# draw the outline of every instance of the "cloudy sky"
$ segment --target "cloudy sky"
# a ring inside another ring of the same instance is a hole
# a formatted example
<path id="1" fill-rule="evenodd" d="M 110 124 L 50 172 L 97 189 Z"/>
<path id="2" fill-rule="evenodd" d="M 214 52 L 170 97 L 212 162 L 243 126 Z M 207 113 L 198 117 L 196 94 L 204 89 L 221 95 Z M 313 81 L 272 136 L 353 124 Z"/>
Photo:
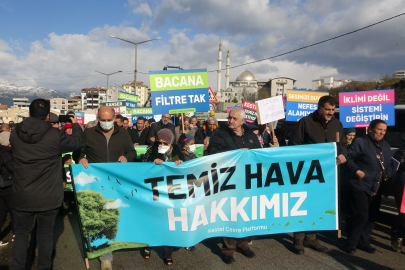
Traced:
<path id="1" fill-rule="evenodd" d="M 111 73 L 122 69 L 122 73 L 110 76 L 110 86 L 133 80 L 134 61 L 134 46 L 108 36 L 112 35 L 137 42 L 158 37 L 162 39 L 139 45 L 138 50 L 138 72 L 138 80 L 149 84 L 148 71 L 160 70 L 166 65 L 181 66 L 185 68 L 206 68 L 210 71 L 217 69 L 218 47 L 220 36 L 223 44 L 223 68 L 225 68 L 226 48 L 230 46 L 231 66 L 269 57 L 346 33 L 405 12 L 404 0 L 271 0 L 153 0 L 149 1 L 137 0 L 74 0 L 64 1 L 44 0 L 38 1 L 0 0 L 0 81 L 23 85 L 35 85 L 62 91 L 78 91 L 86 87 L 106 86 L 106 76 L 96 74 L 94 70 Z M 359 80 L 376 79 L 385 74 L 391 74 L 396 70 L 405 69 L 405 15 L 397 18 L 348 36 L 274 59 L 231 69 L 231 80 L 246 69 L 254 73 L 258 79 L 267 79 L 282 76 L 294 78 L 298 88 L 311 88 L 311 80 L 333 75 L 336 79 L 354 79 Z M 210 85 L 216 90 L 216 73 L 209 73 Z M 224 86 L 225 78 L 223 73 L 222 81 Z"/>

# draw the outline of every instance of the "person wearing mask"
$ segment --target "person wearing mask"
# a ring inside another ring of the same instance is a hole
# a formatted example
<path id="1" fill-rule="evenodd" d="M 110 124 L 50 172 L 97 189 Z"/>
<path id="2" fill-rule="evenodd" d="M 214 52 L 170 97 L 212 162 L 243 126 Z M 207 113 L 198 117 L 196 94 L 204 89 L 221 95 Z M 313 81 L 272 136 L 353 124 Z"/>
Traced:
<path id="1" fill-rule="evenodd" d="M 184 161 L 188 161 L 196 158 L 195 154 L 194 154 L 196 149 L 194 137 L 192 135 L 186 134 L 187 135 L 182 134 L 179 139 L 177 145 L 183 150 L 184 160 Z"/>
<path id="2" fill-rule="evenodd" d="M 145 127 L 146 119 L 143 117 L 138 117 L 137 120 L 136 125 L 133 129 L 129 129 L 128 131 L 130 135 L 133 145 L 146 145 L 147 138 L 148 132 L 149 134 L 149 129 Z"/>
<path id="3" fill-rule="evenodd" d="M 65 123 L 64 128 L 64 132 L 68 135 L 72 135 L 72 127 L 73 127 L 71 123 Z"/>
<path id="4" fill-rule="evenodd" d="M 370 245 L 371 234 L 380 209 L 382 192 L 384 186 L 389 184 L 387 181 L 392 177 L 390 144 L 383 139 L 387 130 L 387 124 L 383 120 L 377 119 L 371 122 L 368 128 L 368 134 L 362 137 L 356 138 L 352 143 L 348 151 L 347 160 L 347 167 L 351 176 L 350 181 L 351 191 L 351 199 L 350 203 L 351 209 L 351 224 L 349 233 L 347 239 L 347 253 L 354 254 L 358 248 L 372 255 L 377 250 Z"/>
<path id="5" fill-rule="evenodd" d="M 148 123 L 151 125 L 149 129 L 149 132 L 147 142 L 148 145 L 153 145 L 156 140 L 156 136 L 159 131 L 164 128 L 166 128 L 172 131 L 173 135 L 175 135 L 175 128 L 173 124 L 171 123 L 170 122 L 170 115 L 168 114 L 164 114 L 163 113 L 162 118 L 160 121 L 153 124 L 152 124 L 154 120 Z"/>
<path id="6" fill-rule="evenodd" d="M 245 112 L 243 108 L 238 107 L 234 107 L 229 111 L 228 124 L 225 128 L 219 130 L 215 135 L 211 137 L 209 145 L 207 149 L 208 154 L 210 155 L 238 149 L 256 149 L 260 148 L 260 143 L 256 135 L 250 130 L 248 126 L 244 124 L 245 118 Z M 240 248 L 242 254 L 248 258 L 252 258 L 255 257 L 255 253 L 250 249 L 248 243 L 251 242 L 251 237 L 239 238 L 231 238 L 223 237 L 223 247 L 222 249 L 223 259 L 226 264 L 230 264 L 235 262 L 233 255 L 237 248 Z"/>
<path id="7" fill-rule="evenodd" d="M 85 129 L 83 137 L 80 157 L 78 163 L 83 165 L 87 170 L 89 162 L 90 163 L 132 162 L 136 156 L 136 152 L 128 132 L 123 128 L 119 126 L 115 119 L 115 113 L 112 107 L 104 106 L 98 110 L 98 124 L 94 127 Z M 99 257 L 102 270 L 111 270 L 113 258 L 112 251 Z"/>
<path id="8" fill-rule="evenodd" d="M 4 183 L 4 186 L 0 186 L 0 233 L 3 226 L 7 212 L 11 213 L 10 214 L 10 225 L 13 236 L 15 233 L 14 214 L 12 205 L 11 201 L 12 189 L 12 183 Z M 9 148 L 9 142 L 5 144 L 1 143 L 0 148 L 0 171 L 2 178 L 6 180 L 13 176 L 14 172 L 14 162 L 12 156 L 12 151 L 10 146 Z M 4 246 L 8 244 L 8 242 L 1 239 L 0 242 L 0 246 Z"/>
<path id="9" fill-rule="evenodd" d="M 296 145 L 313 144 L 329 142 L 336 142 L 337 132 L 339 137 L 338 150 L 339 154 L 336 158 L 337 165 L 342 164 L 346 161 L 347 149 L 343 126 L 341 122 L 333 116 L 336 106 L 333 97 L 329 96 L 322 96 L 318 102 L 318 110 L 300 119 L 295 128 L 293 138 L 289 143 L 289 145 Z M 294 238 L 293 249 L 296 254 L 301 255 L 305 253 L 304 247 L 308 247 L 319 252 L 327 252 L 328 248 L 320 244 L 316 237 L 316 233 L 312 232 L 294 232 Z"/>
<path id="10" fill-rule="evenodd" d="M 195 135 L 195 129 L 190 126 L 190 118 L 188 117 L 184 117 L 183 122 L 180 126 L 176 126 L 175 129 L 175 140 L 178 141 L 180 137 L 181 134 L 183 134 L 183 124 L 184 126 L 184 134 L 189 134 L 194 137 Z"/>
<path id="11" fill-rule="evenodd" d="M 79 149 L 81 144 L 82 131 L 75 116 L 70 117 L 73 124 L 73 133 L 69 136 L 52 127 L 49 121 L 50 107 L 50 102 L 43 99 L 36 99 L 29 106 L 29 117 L 20 122 L 11 133 L 10 140 L 13 150 L 12 154 L 15 163 L 12 196 L 12 203 L 14 211 L 15 229 L 15 238 L 13 246 L 13 261 L 10 269 L 25 269 L 28 238 L 35 215 L 37 220 L 36 240 L 39 247 L 37 269 L 51 269 L 52 260 L 53 234 L 56 216 L 59 208 L 63 201 L 62 164 L 61 154 Z"/>
<path id="12" fill-rule="evenodd" d="M 114 120 L 116 124 L 120 127 L 123 127 L 124 122 L 124 118 L 121 114 L 117 114 L 115 117 L 115 120 Z"/>
<path id="13" fill-rule="evenodd" d="M 10 144 L 10 140 L 9 142 L 10 136 L 10 134 L 11 130 L 9 124 L 4 123 L 2 124 L 1 125 L 1 130 L 2 132 L 0 134 L 0 144 L 3 145 L 9 146 Z"/>
<path id="14" fill-rule="evenodd" d="M 195 136 L 195 142 L 198 144 L 204 144 L 204 150 L 206 150 L 209 144 L 209 140 L 211 136 L 219 130 L 216 118 L 212 117 L 209 117 L 205 123 L 204 125 L 197 129 Z"/>
<path id="15" fill-rule="evenodd" d="M 161 165 L 164 162 L 174 162 L 178 167 L 185 159 L 182 151 L 178 145 L 174 143 L 174 135 L 170 129 L 164 128 L 159 131 L 156 135 L 157 139 L 152 146 L 148 149 L 143 158 L 141 162 L 153 162 L 157 165 Z M 173 263 L 172 254 L 175 247 L 163 246 L 163 258 L 166 265 L 171 266 Z M 152 247 L 148 247 L 143 249 L 143 256 L 145 259 L 149 259 L 151 253 Z"/>
<path id="16" fill-rule="evenodd" d="M 350 145 L 356 136 L 356 129 L 354 128 L 347 128 L 345 129 L 345 133 L 347 144 L 348 145 Z"/>
<path id="17" fill-rule="evenodd" d="M 123 117 L 123 123 L 122 127 L 127 130 L 128 130 L 129 126 L 129 119 L 127 117 Z"/>

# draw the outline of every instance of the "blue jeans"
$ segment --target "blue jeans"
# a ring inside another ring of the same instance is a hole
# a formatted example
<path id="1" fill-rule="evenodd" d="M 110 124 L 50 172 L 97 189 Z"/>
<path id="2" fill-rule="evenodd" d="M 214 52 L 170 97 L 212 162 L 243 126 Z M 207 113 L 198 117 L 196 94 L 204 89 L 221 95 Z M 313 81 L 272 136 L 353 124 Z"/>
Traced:
<path id="1" fill-rule="evenodd" d="M 13 246 L 13 253 L 12 251 L 13 259 L 10 270 L 16 270 L 25 269 L 25 267 L 27 256 L 27 248 L 28 240 L 33 224 L 34 216 L 37 215 L 37 225 L 36 238 L 38 246 L 38 260 L 37 269 L 41 270 L 44 269 L 51 269 L 52 261 L 53 237 L 54 228 L 56 217 L 60 209 L 55 209 L 39 212 L 30 212 L 18 211 L 14 209 L 15 227 L 15 238 Z"/>

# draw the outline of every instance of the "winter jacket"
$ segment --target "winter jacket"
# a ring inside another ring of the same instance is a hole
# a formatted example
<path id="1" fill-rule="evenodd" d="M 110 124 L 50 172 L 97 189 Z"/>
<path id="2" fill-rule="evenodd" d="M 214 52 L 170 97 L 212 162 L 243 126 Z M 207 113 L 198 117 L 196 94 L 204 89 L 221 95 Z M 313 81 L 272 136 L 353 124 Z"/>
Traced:
<path id="1" fill-rule="evenodd" d="M 160 159 L 165 162 L 165 161 L 172 162 L 179 160 L 185 161 L 183 152 L 181 150 L 179 146 L 175 144 L 172 145 L 172 151 L 168 154 L 170 155 L 166 156 L 163 154 L 158 153 L 158 144 L 154 142 L 153 146 L 148 149 L 144 156 L 142 160 L 142 162 L 153 162 L 156 158 Z"/>
<path id="2" fill-rule="evenodd" d="M 236 135 L 233 130 L 228 127 L 227 126 L 215 133 L 210 139 L 209 145 L 207 149 L 207 152 L 209 155 L 228 151 L 245 148 L 254 149 L 261 148 L 260 143 L 256 135 L 251 131 L 247 125 L 243 124 L 242 126 L 244 130 L 243 135 L 241 136 Z"/>
<path id="3" fill-rule="evenodd" d="M 118 162 L 119 156 L 124 156 L 128 162 L 134 161 L 136 154 L 135 150 L 128 131 L 114 123 L 114 129 L 107 145 L 107 140 L 99 124 L 94 127 L 86 129 L 83 135 L 80 159 L 86 157 L 89 163 L 101 163 Z"/>
<path id="4" fill-rule="evenodd" d="M 366 136 L 355 138 L 350 146 L 347 158 L 347 166 L 350 176 L 350 184 L 354 187 L 371 195 L 375 195 L 384 180 L 382 176 L 382 169 L 379 161 L 375 155 L 379 155 L 385 168 L 386 175 L 388 178 L 392 178 L 391 157 L 391 152 L 389 144 L 384 139 L 378 142 L 370 135 L 366 135 Z M 357 170 L 365 171 L 365 177 L 359 180 L 356 174 Z"/>
<path id="5" fill-rule="evenodd" d="M 147 137 L 149 132 L 149 128 L 144 128 L 142 131 L 140 137 L 138 134 L 138 130 L 135 126 L 135 128 L 127 130 L 131 138 L 133 144 L 137 143 L 140 145 L 146 145 Z"/>
<path id="6" fill-rule="evenodd" d="M 157 134 L 161 129 L 166 128 L 170 129 L 172 132 L 174 136 L 175 134 L 175 127 L 173 124 L 169 123 L 168 122 L 165 126 L 163 123 L 161 119 L 159 122 L 153 123 L 149 129 L 149 132 L 147 142 L 148 145 L 152 145 L 155 143 L 149 139 L 152 137 L 155 137 L 155 141 L 157 138 Z"/>
<path id="7" fill-rule="evenodd" d="M 333 115 L 331 121 L 330 119 L 324 128 L 322 121 L 318 118 L 318 109 L 316 111 L 301 119 L 300 119 L 295 128 L 293 138 L 289 141 L 289 145 L 296 145 L 313 144 L 331 142 L 336 142 L 336 135 L 337 131 L 339 134 L 338 153 L 347 156 L 347 144 L 345 135 L 342 123 L 337 119 Z"/>
<path id="8" fill-rule="evenodd" d="M 13 151 L 13 156 L 15 165 L 13 186 L 12 191 L 12 203 L 14 208 L 19 211 L 45 211 L 57 208 L 63 203 L 62 167 L 63 168 L 61 153 L 71 152 L 80 149 L 81 142 L 82 130 L 79 124 L 73 124 L 73 133 L 69 136 L 52 127 L 50 122 L 30 117 L 15 126 L 17 127 L 11 132 L 10 141 Z"/>
<path id="9" fill-rule="evenodd" d="M 13 174 L 14 172 L 14 161 L 12 157 L 12 152 L 11 147 L 0 145 L 0 154 L 1 164 L 0 173 L 1 175 L 6 174 Z M 12 186 L 4 188 L 0 188 L 0 195 L 11 195 Z"/>
<path id="10" fill-rule="evenodd" d="M 220 129 L 215 129 L 212 131 L 206 128 L 204 130 L 205 125 L 202 127 L 200 127 L 196 130 L 195 135 L 195 144 L 203 144 L 206 137 L 212 137 L 214 133 L 215 133 Z"/>
<path id="11" fill-rule="evenodd" d="M 403 144 L 402 144 L 400 148 L 394 153 L 393 158 L 397 160 L 400 164 L 397 172 L 394 179 L 396 181 L 401 181 L 401 183 L 403 178 L 402 176 L 405 172 L 405 143 Z"/>
<path id="12" fill-rule="evenodd" d="M 176 126 L 175 129 L 175 141 L 177 142 L 179 139 L 181 134 L 183 134 L 182 130 L 180 130 L 181 126 Z M 188 134 L 194 137 L 195 137 L 195 128 L 185 128 L 185 131 L 184 129 L 185 134 Z"/>

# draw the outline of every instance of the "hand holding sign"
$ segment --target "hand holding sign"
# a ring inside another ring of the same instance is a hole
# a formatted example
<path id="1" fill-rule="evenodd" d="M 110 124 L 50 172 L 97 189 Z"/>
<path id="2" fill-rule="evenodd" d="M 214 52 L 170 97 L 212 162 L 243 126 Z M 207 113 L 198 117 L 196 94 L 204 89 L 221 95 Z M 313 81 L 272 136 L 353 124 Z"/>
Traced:
<path id="1" fill-rule="evenodd" d="M 277 96 L 275 97 L 269 98 L 257 101 L 256 102 L 256 107 L 258 118 L 258 123 L 260 124 L 264 124 L 285 118 L 282 96 Z"/>

